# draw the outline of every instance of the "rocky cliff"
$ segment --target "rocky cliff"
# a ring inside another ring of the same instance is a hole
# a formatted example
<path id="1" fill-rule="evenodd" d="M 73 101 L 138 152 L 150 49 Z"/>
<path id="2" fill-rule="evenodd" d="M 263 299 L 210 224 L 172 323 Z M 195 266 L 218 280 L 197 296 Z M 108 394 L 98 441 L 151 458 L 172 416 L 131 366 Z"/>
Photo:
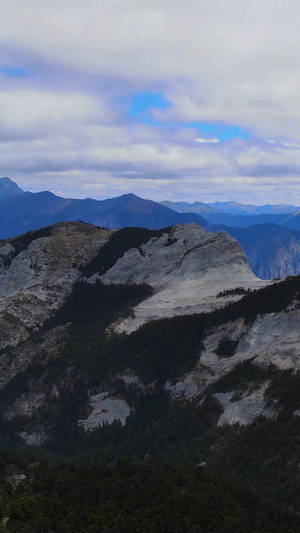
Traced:
<path id="1" fill-rule="evenodd" d="M 205 312 L 221 307 L 230 301 L 239 299 L 242 295 L 235 295 L 233 288 L 242 287 L 246 290 L 259 288 L 264 286 L 268 283 L 257 278 L 250 269 L 246 256 L 237 241 L 223 232 L 216 234 L 207 231 L 196 224 L 190 224 L 174 226 L 171 231 L 158 238 L 153 238 L 138 248 L 128 250 L 115 264 L 112 268 L 99 278 L 104 284 L 117 283 L 147 283 L 155 289 L 155 294 L 134 308 L 135 317 L 122 322 L 118 325 L 118 331 L 132 331 L 144 323 L 150 320 L 177 315 Z M 217 296 L 223 291 L 228 293 L 226 299 Z M 95 280 L 99 276 L 94 276 L 91 281 Z"/>
<path id="2" fill-rule="evenodd" d="M 109 236 L 112 231 L 99 229 L 89 224 L 65 222 L 49 228 L 4 241 L 0 242 L 0 348 L 9 345 L 16 345 L 28 338 L 31 333 L 39 330 L 43 323 L 50 317 L 51 313 L 59 307 L 70 293 L 74 284 L 81 276 L 79 268 L 92 259 Z"/>

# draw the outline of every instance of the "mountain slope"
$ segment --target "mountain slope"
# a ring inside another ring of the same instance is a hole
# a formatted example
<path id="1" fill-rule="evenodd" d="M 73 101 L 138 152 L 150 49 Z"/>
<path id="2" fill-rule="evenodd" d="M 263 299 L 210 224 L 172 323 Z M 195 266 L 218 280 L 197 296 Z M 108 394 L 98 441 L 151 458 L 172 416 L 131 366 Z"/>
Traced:
<path id="1" fill-rule="evenodd" d="M 185 214 L 180 214 L 164 206 L 152 201 L 142 199 L 132 194 L 127 194 L 120 197 L 99 202 L 97 210 L 84 217 L 85 221 L 99 225 L 103 225 L 109 227 L 119 228 L 129 226 L 133 226 L 144 227 L 154 229 L 158 229 L 176 224 L 181 224 L 194 222 L 205 227 L 208 225 L 207 221 L 196 214 L 191 213 Z"/>
<path id="2" fill-rule="evenodd" d="M 39 445 L 59 457 L 99 459 L 115 464 L 118 457 L 126 457 L 132 461 L 149 462 L 172 460 L 200 464 L 251 485 L 274 501 L 291 505 L 299 511 L 300 409 L 300 349 L 299 334 L 300 280 L 296 277 L 252 291 L 247 289 L 261 284 L 250 271 L 245 256 L 237 242 L 223 233 L 214 235 L 192 224 L 159 231 L 130 229 L 108 232 L 80 223 L 67 223 L 43 230 L 44 234 L 26 235 L 3 245 L 2 313 L 10 305 L 2 336 L 0 398 L 0 444 L 25 443 Z M 119 324 L 139 318 L 137 308 L 157 295 L 160 300 L 162 319 L 149 321 L 130 333 L 118 333 Z M 210 288 L 211 312 L 194 313 L 206 297 L 203 279 Z M 22 309 L 22 299 L 29 294 L 36 298 L 28 310 Z M 23 338 L 24 322 L 34 317 L 34 332 L 28 328 Z M 10 331 L 24 341 L 15 346 L 11 335 L 3 336 Z M 175 300 L 180 294 L 186 298 L 183 306 Z"/>
<path id="3" fill-rule="evenodd" d="M 120 197 L 101 201 L 90 199 L 81 200 L 61 198 L 47 191 L 37 193 L 27 192 L 21 195 L 8 198 L 5 202 L 0 203 L 0 219 L 1 223 L 0 238 L 7 238 L 28 231 L 36 230 L 42 227 L 65 221 L 76 221 L 80 220 L 100 226 L 111 228 L 117 228 L 129 226 L 138 226 L 156 229 L 180 223 L 195 222 L 206 227 L 207 221 L 195 214 L 180 214 L 149 200 L 144 200 L 132 194 L 124 195 Z"/>
<path id="4" fill-rule="evenodd" d="M 268 224 L 256 225 L 245 228 L 218 226 L 212 225 L 211 230 L 216 232 L 225 230 L 228 234 L 237 239 L 242 246 L 247 256 L 251 268 L 255 274 L 262 279 L 273 279 L 278 278 L 283 279 L 288 276 L 300 275 L 300 232 L 291 230 L 287 228 L 270 223 Z"/>
<path id="5" fill-rule="evenodd" d="M 224 213 L 207 213 L 206 218 L 210 223 L 218 225 L 223 225 L 227 227 L 239 227 L 244 228 L 256 225 L 269 224 L 271 223 L 291 229 L 291 230 L 300 231 L 300 215 L 298 211 L 291 214 L 269 214 L 247 215 L 235 215 Z"/>
<path id="6" fill-rule="evenodd" d="M 0 244 L 0 299 L 1 333 L 0 348 L 7 345 L 15 345 L 27 338 L 32 331 L 39 329 L 52 312 L 60 306 L 71 291 L 74 284 L 81 276 L 79 268 L 93 257 L 111 234 L 111 230 L 102 230 L 90 225 L 82 223 L 62 223 L 53 227 L 49 227 L 5 241 Z"/>
<path id="7" fill-rule="evenodd" d="M 176 226 L 167 234 L 163 234 L 160 238 L 151 240 L 137 249 L 130 250 L 116 262 L 114 266 L 99 278 L 104 284 L 117 283 L 147 283 L 155 289 L 155 294 L 134 309 L 135 317 L 132 321 L 128 320 L 119 326 L 119 330 L 132 331 L 146 321 L 159 318 L 196 312 L 205 312 L 225 305 L 217 295 L 222 290 L 231 290 L 242 285 L 246 290 L 259 288 L 267 284 L 254 276 L 249 267 L 246 257 L 237 241 L 231 238 L 224 232 L 215 235 L 194 224 L 180 226 Z M 230 297 L 234 299 L 241 297 L 237 295 Z"/>
<path id="8" fill-rule="evenodd" d="M 190 203 L 182 201 L 181 202 L 163 201 L 162 200 L 161 204 L 174 210 L 181 213 L 196 213 L 205 216 L 206 213 L 216 213 L 221 211 L 219 209 L 215 208 L 211 205 L 200 202 L 196 202 Z"/>
<path id="9" fill-rule="evenodd" d="M 24 193 L 24 191 L 14 182 L 7 177 L 4 177 L 0 178 L 0 201 L 4 200 L 10 197 L 19 195 Z"/>
<path id="10" fill-rule="evenodd" d="M 280 228 L 288 226 L 298 226 L 298 215 L 285 215 L 234 216 L 223 213 L 213 213 L 213 208 L 199 202 L 192 204 L 184 202 L 173 205 L 184 212 L 192 206 L 196 212 L 205 208 L 205 215 L 208 219 L 215 217 L 233 224 L 229 227 L 218 224 L 210 223 L 196 213 L 178 213 L 163 205 L 148 200 L 144 200 L 132 194 L 124 195 L 120 197 L 101 201 L 91 199 L 79 200 L 61 198 L 47 191 L 39 193 L 25 193 L 17 194 L 21 189 L 7 178 L 1 178 L 0 183 L 4 186 L 8 181 L 10 190 L 14 190 L 14 196 L 6 197 L 0 203 L 0 238 L 6 238 L 30 230 L 36 230 L 65 220 L 74 221 L 80 220 L 93 224 L 110 228 L 120 228 L 128 226 L 158 229 L 178 224 L 194 222 L 215 232 L 222 230 L 237 238 L 244 248 L 253 271 L 259 277 L 264 279 L 279 278 L 300 273 L 299 235 L 296 231 Z M 261 224 L 255 228 L 252 225 L 262 220 L 263 222 L 271 220 L 284 225 L 277 228 L 269 226 L 265 227 Z M 246 228 L 242 231 L 236 227 L 240 224 Z M 254 228 L 247 230 L 249 224 Z"/>
<path id="11" fill-rule="evenodd" d="M 194 212 L 205 216 L 205 213 L 219 213 L 235 215 L 242 215 L 281 214 L 291 214 L 300 210 L 298 206 L 280 204 L 272 205 L 268 204 L 264 205 L 242 204 L 238 202 L 230 201 L 232 202 L 217 202 L 211 203 L 195 202 L 191 203 L 182 201 L 175 202 L 169 201 L 162 201 L 160 203 L 176 211 L 188 213 L 189 212 Z"/>

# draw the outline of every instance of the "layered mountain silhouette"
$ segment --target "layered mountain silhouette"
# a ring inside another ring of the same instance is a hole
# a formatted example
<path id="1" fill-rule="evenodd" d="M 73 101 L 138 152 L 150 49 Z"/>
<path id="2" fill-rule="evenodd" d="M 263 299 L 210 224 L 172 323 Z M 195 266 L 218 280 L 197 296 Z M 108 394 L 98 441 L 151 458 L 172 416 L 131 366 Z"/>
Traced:
<path id="1" fill-rule="evenodd" d="M 161 204 L 174 210 L 181 213 L 186 213 L 191 212 L 195 213 L 200 214 L 204 216 L 208 213 L 218 213 L 223 211 L 211 205 L 196 201 L 197 202 L 190 203 L 182 201 L 178 202 L 166 201 L 162 201 Z"/>
<path id="2" fill-rule="evenodd" d="M 242 204 L 238 202 L 232 202 L 219 202 L 209 203 L 208 205 L 215 210 L 230 214 L 237 215 L 242 215 L 275 214 L 280 214 L 293 213 L 299 211 L 299 207 L 291 205 L 279 204 L 274 205 L 268 204 L 262 205 L 246 204 Z"/>
<path id="3" fill-rule="evenodd" d="M 280 214 L 251 214 L 236 215 L 216 210 L 222 205 L 241 206 L 235 202 L 215 203 L 215 207 L 199 202 L 192 204 L 185 202 L 174 203 L 170 202 L 158 203 L 140 198 L 133 194 L 127 194 L 114 198 L 101 201 L 90 199 L 65 199 L 47 191 L 36 193 L 24 192 L 8 177 L 0 179 L 0 238 L 4 239 L 64 221 L 81 221 L 108 228 L 143 227 L 150 229 L 159 229 L 175 225 L 194 222 L 213 232 L 224 231 L 237 239 L 244 249 L 253 272 L 262 279 L 283 278 L 287 276 L 300 274 L 300 212 Z M 195 210 L 206 210 L 203 217 L 196 212 L 179 212 L 169 208 L 166 204 L 175 206 L 183 211 L 189 207 Z M 243 206 L 250 209 L 251 205 Z M 272 206 L 278 208 L 283 206 Z"/>
<path id="4" fill-rule="evenodd" d="M 274 214 L 272 215 L 281 214 L 291 214 L 300 210 L 300 208 L 292 205 L 278 204 L 274 205 L 268 204 L 264 205 L 244 204 L 232 201 L 224 202 L 205 203 L 196 201 L 196 202 L 191 203 L 183 201 L 176 202 L 168 201 L 161 201 L 162 204 L 176 211 L 184 213 L 190 212 L 194 212 L 198 214 L 213 213 L 224 213 L 232 215 L 249 215 Z"/>
<path id="5" fill-rule="evenodd" d="M 153 201 L 141 199 L 133 194 L 126 194 L 116 198 L 99 201 L 91 199 L 65 199 L 47 191 L 37 193 L 25 192 L 21 194 L 10 195 L 0 205 L 0 238 L 8 238 L 29 231 L 34 230 L 63 221 L 82 221 L 110 228 L 119 228 L 129 226 L 145 227 L 151 229 L 157 229 L 173 225 L 194 222 L 204 227 L 208 227 L 208 221 L 196 214 L 190 213 L 184 214 L 178 213 Z"/>
<path id="6" fill-rule="evenodd" d="M 295 230 L 300 231 L 300 212 L 296 211 L 295 213 L 277 214 L 268 214 L 246 215 L 235 215 L 224 213 L 209 213 L 205 214 L 206 219 L 213 224 L 221 224 L 232 227 L 247 227 L 256 225 L 272 223 Z"/>
<path id="7" fill-rule="evenodd" d="M 264 279 L 284 278 L 288 276 L 297 275 L 300 273 L 300 232 L 292 230 L 288 228 L 279 226 L 273 223 L 268 223 L 243 228 L 223 226 L 212 226 L 214 231 L 225 231 L 231 236 L 237 239 L 242 246 L 246 254 L 252 270 L 259 278 Z"/>

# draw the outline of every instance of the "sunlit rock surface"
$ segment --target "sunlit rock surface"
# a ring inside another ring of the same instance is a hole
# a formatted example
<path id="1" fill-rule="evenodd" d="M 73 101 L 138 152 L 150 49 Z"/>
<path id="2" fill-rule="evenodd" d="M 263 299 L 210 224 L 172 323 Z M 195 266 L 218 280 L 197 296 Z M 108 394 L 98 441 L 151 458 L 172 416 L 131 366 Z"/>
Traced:
<path id="1" fill-rule="evenodd" d="M 167 317 L 183 314 L 206 312 L 223 306 L 230 301 L 238 300 L 242 296 L 232 295 L 225 298 L 216 298 L 221 291 L 242 287 L 246 289 L 255 289 L 265 286 L 269 282 L 258 279 L 250 269 L 246 256 L 237 241 L 229 236 L 224 232 L 216 234 L 207 231 L 195 223 L 183 225 L 174 226 L 170 234 L 165 233 L 159 238 L 153 238 L 138 249 L 132 249 L 127 252 L 100 278 L 103 283 L 147 283 L 155 289 L 155 294 L 134 308 L 135 318 L 121 321 L 116 327 L 117 331 L 131 332 L 147 321 Z"/>

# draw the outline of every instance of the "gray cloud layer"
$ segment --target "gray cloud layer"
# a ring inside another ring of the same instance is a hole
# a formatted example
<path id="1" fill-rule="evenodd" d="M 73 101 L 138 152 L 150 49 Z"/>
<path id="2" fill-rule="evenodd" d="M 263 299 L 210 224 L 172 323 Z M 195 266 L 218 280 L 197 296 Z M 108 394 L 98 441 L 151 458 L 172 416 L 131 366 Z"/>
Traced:
<path id="1" fill-rule="evenodd" d="M 232 199 L 255 202 L 287 202 L 300 203 L 300 74 L 299 5 L 296 0 L 251 0 L 184 0 L 176 1 L 104 0 L 45 2 L 38 0 L 1 0 L 1 36 L 0 65 L 26 69 L 26 76 L 12 77 L 4 69 L 0 79 L 0 166 L 2 175 L 8 175 L 30 190 L 50 189 L 63 195 L 106 197 L 131 191 L 145 197 L 195 200 Z M 127 114 L 130 95 L 144 90 L 161 91 L 173 104 L 170 108 L 153 112 L 158 125 L 139 124 Z M 242 127 L 252 135 L 250 139 L 210 143 L 195 141 L 206 134 L 186 125 L 190 122 L 214 122 Z"/>

